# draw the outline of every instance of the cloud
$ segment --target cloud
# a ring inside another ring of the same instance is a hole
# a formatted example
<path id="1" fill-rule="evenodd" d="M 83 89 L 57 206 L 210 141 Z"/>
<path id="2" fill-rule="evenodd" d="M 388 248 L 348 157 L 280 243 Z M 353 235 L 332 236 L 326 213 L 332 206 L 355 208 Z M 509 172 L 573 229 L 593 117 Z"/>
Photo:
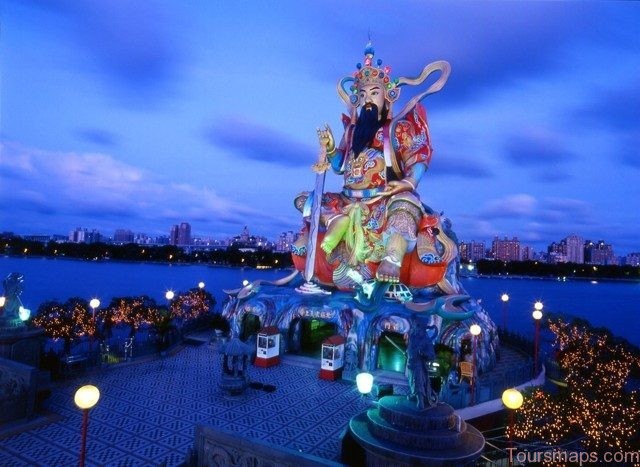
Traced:
<path id="1" fill-rule="evenodd" d="M 575 158 L 573 154 L 564 148 L 561 138 L 553 134 L 539 130 L 529 130 L 513 136 L 506 141 L 505 146 L 505 155 L 507 160 L 517 167 L 543 167 L 547 170 Z"/>
<path id="2" fill-rule="evenodd" d="M 2 143 L 0 155 L 0 197 L 4 200 L 3 217 L 11 219 L 15 229 L 46 224 L 45 220 L 55 221 L 56 225 L 49 225 L 48 230 L 59 228 L 67 229 L 71 225 L 60 225 L 64 220 L 93 225 L 119 225 L 135 223 L 142 229 L 148 229 L 154 226 L 164 231 L 172 224 L 180 221 L 197 219 L 207 223 L 202 228 L 213 228 L 219 223 L 242 225 L 249 218 L 265 221 L 274 217 L 267 213 L 235 201 L 221 197 L 212 190 L 185 184 L 167 182 L 152 173 L 120 161 L 107 154 L 89 153 L 56 152 L 33 149 L 14 143 Z M 11 177 L 11 173 L 21 173 L 21 178 Z"/>
<path id="3" fill-rule="evenodd" d="M 104 78 L 112 91 L 126 104 L 148 104 L 166 96 L 169 89 L 181 75 L 180 70 L 185 59 L 185 54 L 178 36 L 170 29 L 175 23 L 175 11 L 169 11 L 168 6 L 154 0 L 135 2 L 124 0 L 113 0 L 108 2 L 61 0 L 57 2 L 31 2 L 31 5 L 56 16 L 45 18 L 54 25 L 46 28 L 53 35 L 58 35 L 60 40 L 70 41 L 84 54 L 76 66 Z"/>
<path id="4" fill-rule="evenodd" d="M 291 137 L 265 126 L 234 117 L 223 118 L 215 124 L 206 129 L 204 134 L 205 138 L 209 143 L 226 149 L 247 159 L 259 161 L 289 167 L 301 167 L 309 165 L 308 154 L 312 154 L 318 150 L 312 146 L 294 141 Z"/>
<path id="5" fill-rule="evenodd" d="M 537 202 L 534 197 L 526 194 L 515 194 L 499 199 L 491 200 L 485 204 L 484 208 L 480 209 L 481 216 L 495 219 L 498 218 L 518 218 L 531 216 L 536 208 Z"/>
<path id="6" fill-rule="evenodd" d="M 116 135 L 106 130 L 95 128 L 85 128 L 77 130 L 76 135 L 82 140 L 96 145 L 105 147 L 110 148 L 117 147 L 119 143 Z"/>
<path id="7" fill-rule="evenodd" d="M 592 98 L 582 106 L 574 110 L 570 117 L 581 125 L 588 125 L 591 129 L 604 127 L 622 132 L 635 131 L 640 127 L 640 84 L 635 80 L 632 85 L 613 89 L 598 89 L 593 91 Z"/>
<path id="8" fill-rule="evenodd" d="M 494 177 L 494 173 L 482 162 L 462 157 L 454 157 L 448 156 L 434 159 L 430 166 L 430 176 L 455 176 L 467 179 L 470 178 L 490 178 Z"/>

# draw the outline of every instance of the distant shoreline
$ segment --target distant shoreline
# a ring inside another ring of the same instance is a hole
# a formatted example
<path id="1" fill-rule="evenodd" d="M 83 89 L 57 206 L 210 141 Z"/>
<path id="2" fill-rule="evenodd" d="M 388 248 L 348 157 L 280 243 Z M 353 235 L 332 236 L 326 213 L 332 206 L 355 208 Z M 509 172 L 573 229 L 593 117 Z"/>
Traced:
<path id="1" fill-rule="evenodd" d="M 176 266 L 191 266 L 195 265 L 233 269 L 280 270 L 293 270 L 294 266 L 276 267 L 267 267 L 263 268 L 249 265 L 245 266 L 221 263 L 215 263 L 204 261 L 199 262 L 181 261 L 163 261 L 127 259 L 107 259 L 103 258 L 97 259 L 86 259 L 77 257 L 65 256 L 33 255 L 26 256 L 5 254 L 1 257 L 20 259 L 43 259 L 52 260 L 75 261 L 91 263 L 109 263 L 140 264 Z M 472 279 L 476 278 L 481 279 L 485 278 L 509 280 L 539 280 L 559 282 L 573 281 L 619 282 L 636 284 L 640 283 L 640 279 L 630 278 L 603 277 L 595 276 L 546 276 L 503 274 L 487 274 L 477 273 L 472 275 L 466 274 L 460 274 L 460 279 Z"/>
<path id="2" fill-rule="evenodd" d="M 568 281 L 585 281 L 608 282 L 640 283 L 640 279 L 616 278 L 602 277 L 590 276 L 586 277 L 570 276 L 564 276 L 560 277 L 556 276 L 534 276 L 522 275 L 479 274 L 472 276 L 460 276 L 464 279 L 471 278 L 483 278 L 502 279 L 507 280 L 511 279 L 524 280 L 540 280 L 561 282 Z"/>

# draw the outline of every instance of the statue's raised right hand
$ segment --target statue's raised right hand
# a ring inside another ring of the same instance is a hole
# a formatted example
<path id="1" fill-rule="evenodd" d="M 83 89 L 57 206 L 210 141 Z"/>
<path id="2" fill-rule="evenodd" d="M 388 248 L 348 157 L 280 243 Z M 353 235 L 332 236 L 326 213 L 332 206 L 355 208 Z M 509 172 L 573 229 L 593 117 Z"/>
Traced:
<path id="1" fill-rule="evenodd" d="M 324 128 L 317 128 L 317 132 L 320 145 L 326 149 L 328 155 L 334 153 L 336 148 L 335 147 L 335 141 L 333 136 L 332 131 L 328 124 L 325 123 Z"/>

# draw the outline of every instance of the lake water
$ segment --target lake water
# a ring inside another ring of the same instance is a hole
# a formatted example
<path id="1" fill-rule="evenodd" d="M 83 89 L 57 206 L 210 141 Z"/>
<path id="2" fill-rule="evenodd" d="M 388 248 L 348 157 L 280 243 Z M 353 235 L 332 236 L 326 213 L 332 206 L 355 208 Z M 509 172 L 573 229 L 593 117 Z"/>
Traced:
<path id="1" fill-rule="evenodd" d="M 258 270 L 247 268 L 230 268 L 201 265 L 185 265 L 124 262 L 97 262 L 62 259 L 0 257 L 0 277 L 5 278 L 10 272 L 21 272 L 24 276 L 23 304 L 34 313 L 42 302 L 49 300 L 64 301 L 75 296 L 90 299 L 97 296 L 105 306 L 114 297 L 147 295 L 162 303 L 166 290 L 182 292 L 194 287 L 201 281 L 205 282 L 207 290 L 217 298 L 219 311 L 225 294 L 221 290 L 240 287 L 243 280 L 273 280 L 288 276 L 290 270 Z M 587 319 L 595 326 L 607 327 L 616 335 L 623 337 L 640 346 L 640 283 L 541 280 L 534 279 L 464 278 L 463 284 L 468 293 L 477 299 L 481 299 L 484 307 L 498 325 L 502 325 L 504 307 L 499 297 L 505 292 L 509 294 L 507 328 L 525 334 L 533 333 L 533 321 L 531 317 L 534 301 L 541 300 L 544 304 L 544 311 L 567 314 Z"/>

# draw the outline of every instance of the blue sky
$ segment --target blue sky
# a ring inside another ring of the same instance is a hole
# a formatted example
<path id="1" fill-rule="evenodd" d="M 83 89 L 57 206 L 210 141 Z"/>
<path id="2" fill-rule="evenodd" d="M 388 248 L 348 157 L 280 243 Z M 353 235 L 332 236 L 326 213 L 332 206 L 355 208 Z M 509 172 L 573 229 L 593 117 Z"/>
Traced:
<path id="1" fill-rule="evenodd" d="M 338 80 L 354 71 L 370 33 L 378 57 L 392 67 L 392 76 L 415 77 L 428 62 L 441 59 L 451 62 L 452 74 L 443 91 L 425 98 L 435 156 L 418 190 L 424 202 L 451 219 L 460 240 L 490 240 L 495 235 L 515 236 L 539 249 L 570 234 L 612 242 L 618 255 L 640 250 L 639 194 L 640 156 L 640 2 L 573 2 L 273 1 L 21 1 L 5 0 L 2 5 L 0 48 L 1 82 L 0 229 L 23 233 L 66 233 L 76 227 L 96 228 L 108 236 L 118 227 L 152 235 L 167 234 L 172 224 L 190 221 L 194 234 L 221 238 L 239 233 L 245 224 L 254 233 L 274 238 L 282 231 L 300 229 L 300 218 L 291 201 L 298 192 L 313 188 L 314 176 L 309 167 L 317 157 L 316 127 L 327 122 L 339 136 L 344 106 L 334 90 Z M 329 174 L 326 189 L 339 190 L 341 177 Z M 404 99 L 421 89 L 403 88 Z"/>

